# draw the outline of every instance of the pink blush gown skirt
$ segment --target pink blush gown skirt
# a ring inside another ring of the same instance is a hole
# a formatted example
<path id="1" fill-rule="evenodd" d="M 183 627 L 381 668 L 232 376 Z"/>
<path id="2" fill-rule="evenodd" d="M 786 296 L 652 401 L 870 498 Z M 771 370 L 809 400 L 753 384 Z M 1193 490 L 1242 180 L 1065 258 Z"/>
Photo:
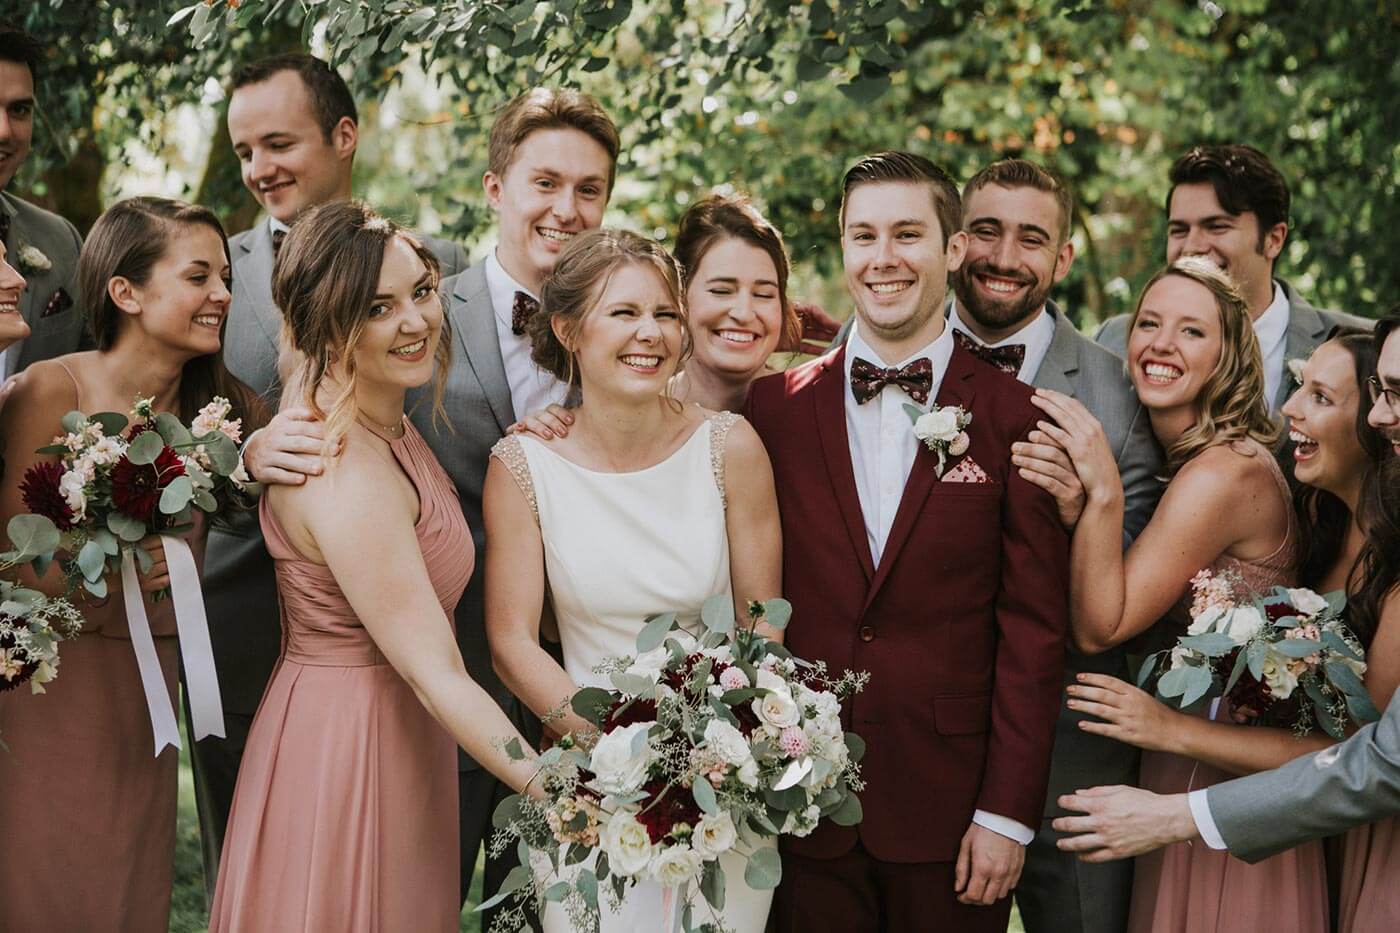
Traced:
<path id="1" fill-rule="evenodd" d="M 379 652 L 326 567 L 306 560 L 289 544 L 264 498 L 260 518 L 269 550 L 276 562 L 284 636 L 283 655 L 253 723 L 236 787 L 211 916 L 211 933 L 270 933 L 311 930 L 362 933 L 456 931 L 459 927 L 456 745 Z M 392 451 L 420 494 L 418 539 L 437 596 L 449 620 L 474 568 L 471 540 L 453 485 L 408 421 L 405 437 L 390 442 Z"/>

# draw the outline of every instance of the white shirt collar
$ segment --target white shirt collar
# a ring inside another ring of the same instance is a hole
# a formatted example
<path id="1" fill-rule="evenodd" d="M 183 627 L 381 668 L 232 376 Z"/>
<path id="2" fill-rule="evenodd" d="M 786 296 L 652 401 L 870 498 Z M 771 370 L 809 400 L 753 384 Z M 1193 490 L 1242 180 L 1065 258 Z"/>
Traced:
<path id="1" fill-rule="evenodd" d="M 1261 353 L 1264 357 L 1268 357 L 1286 337 L 1290 318 L 1290 306 L 1285 292 L 1278 283 L 1274 282 L 1273 301 L 1255 321 L 1253 326 L 1260 345 Z"/>
<path id="2" fill-rule="evenodd" d="M 1017 374 L 1018 380 L 1028 384 L 1033 381 L 1054 339 L 1055 327 L 1054 315 L 1048 305 L 1043 305 L 1039 312 L 1018 331 L 996 343 L 988 344 L 975 334 L 961 319 L 956 300 L 952 300 L 949 315 L 950 327 L 966 334 L 977 343 L 993 347 L 998 347 L 1009 344 L 1023 344 L 1026 349 L 1021 367 Z"/>
<path id="3" fill-rule="evenodd" d="M 945 373 L 953 351 L 952 329 L 945 324 L 939 337 L 901 361 L 887 368 L 901 368 L 920 358 L 928 358 L 932 365 L 933 382 L 928 403 L 932 403 Z M 858 321 L 853 326 L 846 347 L 846 357 L 844 362 L 846 390 L 847 395 L 851 395 L 850 376 L 854 359 L 858 356 L 877 366 L 885 367 L 883 360 L 862 338 Z"/>
<path id="4" fill-rule="evenodd" d="M 285 234 L 290 231 L 290 226 L 274 217 L 269 214 L 268 221 L 270 232 L 275 233 L 280 231 Z"/>
<path id="5" fill-rule="evenodd" d="M 523 292 L 538 300 L 538 295 L 515 280 L 504 268 L 496 256 L 494 248 L 488 255 L 485 261 L 485 274 L 494 312 L 497 318 L 506 328 L 510 328 L 515 292 Z"/>

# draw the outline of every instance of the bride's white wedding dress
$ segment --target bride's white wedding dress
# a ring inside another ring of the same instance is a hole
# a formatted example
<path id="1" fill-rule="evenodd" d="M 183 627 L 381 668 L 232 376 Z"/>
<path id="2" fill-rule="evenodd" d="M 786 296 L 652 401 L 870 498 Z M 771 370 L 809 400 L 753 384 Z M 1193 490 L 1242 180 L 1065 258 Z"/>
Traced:
<path id="1" fill-rule="evenodd" d="M 724 495 L 723 454 L 726 436 L 738 415 L 722 413 L 711 416 L 671 457 L 647 469 L 625 473 L 603 473 L 586 469 L 557 454 L 548 444 L 526 434 L 499 441 L 493 453 L 507 466 L 531 503 L 542 533 L 548 587 L 561 638 L 565 669 L 577 685 L 611 687 L 605 676 L 592 670 L 606 659 L 635 653 L 635 640 L 647 616 L 674 610 L 683 627 L 700 634 L 699 610 L 706 597 L 731 591 Z M 610 911 L 600 890 L 601 933 L 648 933 L 668 928 L 661 885 L 644 881 L 630 890 L 619 911 Z M 773 891 L 756 891 L 744 884 L 744 857 L 723 858 L 726 881 L 725 926 L 740 933 L 761 933 L 765 927 Z M 566 933 L 572 929 L 559 904 L 549 903 L 543 918 L 545 933 Z M 693 917 L 697 924 L 710 919 L 709 907 L 691 886 Z"/>

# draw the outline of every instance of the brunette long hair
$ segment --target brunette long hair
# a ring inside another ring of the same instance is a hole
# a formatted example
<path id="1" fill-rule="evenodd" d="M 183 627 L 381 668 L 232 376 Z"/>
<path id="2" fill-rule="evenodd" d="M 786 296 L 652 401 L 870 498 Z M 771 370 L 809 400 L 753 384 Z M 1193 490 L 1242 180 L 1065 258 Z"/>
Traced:
<path id="1" fill-rule="evenodd" d="M 204 226 L 218 233 L 228 258 L 227 237 L 216 215 L 205 207 L 177 200 L 157 197 L 135 197 L 118 202 L 100 216 L 85 239 L 79 258 L 77 276 L 88 326 L 99 352 L 111 349 L 128 317 L 117 307 L 108 290 L 111 279 L 121 277 L 137 285 L 145 285 L 174 237 L 190 227 Z M 226 369 L 221 350 L 192 358 L 183 366 L 178 396 L 179 418 L 189 419 L 215 396 L 225 397 L 232 403 L 232 416 L 243 419 L 245 434 L 266 423 L 266 408 L 253 392 Z M 226 317 L 221 339 L 228 324 Z"/>

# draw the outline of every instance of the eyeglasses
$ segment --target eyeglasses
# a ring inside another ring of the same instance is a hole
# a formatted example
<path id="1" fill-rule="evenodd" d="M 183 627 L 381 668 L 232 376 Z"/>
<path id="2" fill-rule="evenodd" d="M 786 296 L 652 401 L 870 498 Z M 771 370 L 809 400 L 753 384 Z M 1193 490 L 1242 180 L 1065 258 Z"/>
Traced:
<path id="1" fill-rule="evenodd" d="M 1372 375 L 1367 380 L 1368 393 L 1373 404 L 1383 397 L 1388 408 L 1393 412 L 1400 413 L 1400 389 L 1383 386 L 1378 376 Z"/>

